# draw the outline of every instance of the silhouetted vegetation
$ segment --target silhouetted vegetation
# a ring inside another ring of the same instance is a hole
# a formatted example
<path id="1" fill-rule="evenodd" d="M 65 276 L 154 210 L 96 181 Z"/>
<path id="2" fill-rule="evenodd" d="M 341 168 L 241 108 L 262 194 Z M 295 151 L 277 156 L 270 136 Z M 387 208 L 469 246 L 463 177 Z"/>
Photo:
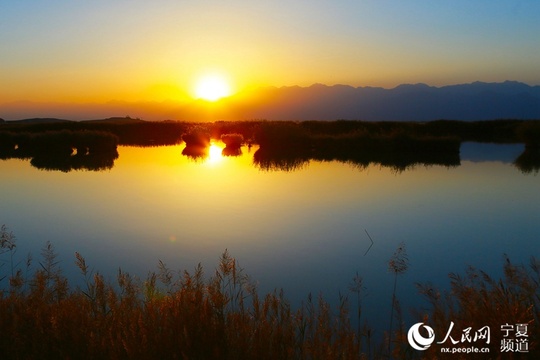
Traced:
<path id="1" fill-rule="evenodd" d="M 465 121 L 442 120 L 423 122 L 404 122 L 382 121 L 377 122 L 342 120 L 330 121 L 303 121 L 299 122 L 254 120 L 244 121 L 218 121 L 211 123 L 203 123 L 172 121 L 151 122 L 127 117 L 91 121 L 23 122 L 4 122 L 0 123 L 2 131 L 25 132 L 36 133 L 48 131 L 70 130 L 75 131 L 86 130 L 110 132 L 118 136 L 120 145 L 167 145 L 178 144 L 181 140 L 181 135 L 188 132 L 194 126 L 206 128 L 212 138 L 218 139 L 224 134 L 240 134 L 248 142 L 253 142 L 260 127 L 277 126 L 301 127 L 309 135 L 325 135 L 332 136 L 363 132 L 375 136 L 388 135 L 397 132 L 402 132 L 415 137 L 429 136 L 434 137 L 455 137 L 462 141 L 468 141 L 502 143 L 514 143 L 523 141 L 518 134 L 518 129 L 522 125 L 536 122 L 531 120 L 517 120 Z"/>
<path id="2" fill-rule="evenodd" d="M 266 171 L 291 171 L 299 169 L 308 164 L 310 158 L 308 153 L 288 151 L 285 149 L 270 149 L 270 150 L 260 147 L 254 154 L 253 159 L 253 163 L 259 168 Z"/>
<path id="3" fill-rule="evenodd" d="M 207 157 L 209 153 L 209 148 L 211 140 L 210 134 L 207 128 L 203 126 L 192 126 L 187 133 L 182 134 L 182 140 L 186 143 L 186 147 L 183 149 L 182 154 L 196 160 L 203 159 Z"/>
<path id="4" fill-rule="evenodd" d="M 221 135 L 221 141 L 225 144 L 227 148 L 232 149 L 237 149 L 241 147 L 244 142 L 244 138 L 243 135 L 234 133 L 232 134 L 225 134 Z"/>
<path id="5" fill-rule="evenodd" d="M 209 147 L 211 138 L 209 131 L 205 128 L 201 126 L 197 126 L 190 129 L 189 128 L 189 132 L 183 134 L 182 139 L 186 144 L 186 146 L 191 147 Z"/>
<path id="6" fill-rule="evenodd" d="M 504 120 L 479 121 L 468 122 L 464 121 L 458 121 L 442 120 L 423 123 L 424 126 L 419 126 L 419 131 L 426 135 L 437 136 L 454 136 L 459 138 L 463 142 L 467 141 L 478 142 L 501 143 L 517 143 L 521 142 L 516 133 L 517 128 L 522 124 L 528 122 L 524 120 Z"/>
<path id="7" fill-rule="evenodd" d="M 211 136 L 215 139 L 219 139 L 222 135 L 229 134 L 237 134 L 242 135 L 243 139 L 248 143 L 253 143 L 254 141 L 255 133 L 260 125 L 265 121 L 257 120 L 252 120 L 248 121 L 217 121 L 211 124 Z"/>
<path id="8" fill-rule="evenodd" d="M 229 156 L 233 157 L 235 156 L 239 156 L 242 154 L 242 150 L 241 147 L 232 147 L 234 148 L 229 147 L 225 147 L 222 151 L 222 155 L 225 156 Z"/>
<path id="9" fill-rule="evenodd" d="M 372 151 L 395 152 L 418 152 L 422 151 L 441 152 L 454 152 L 459 149 L 460 142 L 458 138 L 449 136 L 439 137 L 420 135 L 402 128 L 395 128 L 388 131 L 378 130 L 357 129 L 344 133 L 321 133 L 306 130 L 304 123 L 288 123 L 275 122 L 271 123 L 265 123 L 260 126 L 255 137 L 256 142 L 263 148 L 270 149 L 278 148 L 295 149 L 311 149 L 316 152 L 333 151 Z"/>
<path id="10" fill-rule="evenodd" d="M 517 128 L 522 124 L 529 122 L 522 120 L 502 120 L 480 121 L 464 121 L 442 120 L 423 122 L 402 122 L 382 121 L 378 122 L 356 121 L 339 120 L 330 122 L 320 121 L 305 121 L 300 124 L 312 134 L 341 135 L 357 132 L 362 132 L 367 133 L 373 136 L 386 136 L 398 132 L 404 133 L 413 137 L 452 137 L 457 139 L 462 142 L 468 141 L 477 142 L 506 143 L 514 143 L 521 142 L 516 133 Z"/>
<path id="11" fill-rule="evenodd" d="M 450 167 L 460 165 L 459 144 L 453 139 L 437 139 L 430 144 L 429 139 L 413 140 L 408 140 L 403 143 L 370 138 L 363 135 L 335 138 L 314 139 L 316 146 L 302 149 L 295 147 L 291 149 L 275 147 L 262 147 L 254 153 L 254 164 L 264 170 L 281 170 L 290 171 L 300 168 L 311 160 L 326 161 L 339 161 L 361 168 L 366 168 L 371 164 L 376 164 L 387 167 L 399 172 L 418 165 L 440 165 Z M 436 151 L 447 145 L 453 151 Z"/>
<path id="12" fill-rule="evenodd" d="M 70 121 L 54 122 L 0 123 L 0 157 L 34 158 L 23 151 L 28 147 L 29 137 L 50 132 L 57 133 L 108 133 L 116 136 L 119 145 L 153 146 L 186 143 L 185 155 L 197 159 L 206 157 L 211 139 L 222 140 L 227 144 L 222 155 L 233 156 L 241 155 L 240 144 L 258 144 L 260 148 L 255 154 L 254 163 L 262 169 L 294 170 L 312 159 L 326 161 L 335 160 L 350 163 L 361 168 L 374 164 L 386 165 L 399 172 L 416 165 L 432 165 L 455 166 L 460 165 L 459 150 L 462 141 L 509 143 L 525 142 L 527 151 L 521 158 L 516 160 L 516 166 L 526 172 L 535 171 L 537 162 L 536 150 L 540 141 L 539 121 L 507 120 L 479 121 L 473 122 L 442 120 L 426 122 L 374 122 L 341 120 L 333 121 L 268 121 L 262 120 L 240 121 L 219 121 L 211 123 L 178 122 L 174 121 L 150 122 L 127 117 L 92 121 L 76 122 Z M 35 164 L 58 163 L 49 168 L 77 168 L 80 161 L 73 159 L 56 159 L 35 159 Z M 71 149 L 60 142 L 56 145 L 41 146 L 49 153 L 68 154 Z M 100 160 L 86 158 L 89 168 L 96 168 Z M 34 147 L 39 146 L 40 139 L 30 141 Z M 86 153 L 82 144 L 80 151 L 77 147 L 77 154 Z"/>
<path id="13" fill-rule="evenodd" d="M 310 294 L 298 309 L 293 309 L 281 290 L 260 296 L 253 283 L 235 259 L 225 250 L 212 276 L 206 277 L 200 264 L 192 271 L 176 272 L 160 261 L 157 272 L 151 272 L 143 282 L 119 269 L 115 283 L 107 282 L 102 274 L 94 272 L 79 253 L 75 253 L 75 263 L 81 272 L 82 286 L 72 287 L 64 276 L 52 243 L 46 242 L 36 267 L 30 255 L 24 261 L 18 260 L 16 238 L 4 225 L 0 230 L 0 323 L 2 327 L 0 350 L 3 359 L 54 358 L 92 359 L 96 358 L 231 359 L 375 359 L 391 357 L 397 359 L 446 357 L 434 346 L 422 353 L 415 352 L 408 344 L 400 310 L 394 293 L 393 302 L 396 306 L 396 319 L 399 328 L 380 345 L 373 346 L 369 326 L 359 326 L 356 331 L 351 325 L 347 296 L 340 295 L 338 304 L 334 309 L 320 296 L 314 300 Z M 491 329 L 490 357 L 500 354 L 500 326 L 509 323 L 528 324 L 529 353 L 520 353 L 522 359 L 535 358 L 538 352 L 540 329 L 536 324 L 540 318 L 540 263 L 535 258 L 531 259 L 530 271 L 523 266 L 514 265 L 505 257 L 504 278 L 497 280 L 477 269 L 469 268 L 465 277 L 450 273 L 451 291 L 442 293 L 429 284 L 419 286 L 420 291 L 430 302 L 432 308 L 417 312 L 420 320 L 434 328 L 437 334 L 445 334 L 451 321 L 477 329 L 488 325 Z M 406 257 L 398 250 L 388 264 L 396 277 L 407 268 Z M 357 275 L 348 289 L 357 295 L 358 321 L 361 313 L 362 278 Z M 457 358 L 454 353 L 447 358 Z"/>
<path id="14" fill-rule="evenodd" d="M 289 122 L 282 122 L 277 121 L 273 122 L 264 122 L 260 124 L 255 134 L 255 142 L 260 145 L 261 148 L 268 149 L 294 151 L 299 150 L 310 149 L 311 145 L 311 140 L 308 132 L 302 128 L 301 123 Z"/>
<path id="15" fill-rule="evenodd" d="M 202 123 L 171 121 L 151 122 L 127 117 L 91 121 L 25 122 L 1 122 L 2 131 L 37 133 L 64 130 L 78 131 L 85 130 L 109 132 L 118 136 L 120 145 L 170 145 L 180 143 L 182 134 L 189 133 L 193 127 L 205 128 L 211 138 L 218 139 L 225 134 L 241 134 L 246 142 L 251 143 L 258 137 L 260 141 L 265 142 L 265 133 L 272 137 L 272 131 L 279 132 L 283 129 L 289 136 L 297 136 L 297 141 L 306 136 L 339 136 L 362 133 L 375 137 L 380 136 L 384 137 L 396 133 L 403 133 L 410 137 L 453 137 L 461 141 L 491 142 L 498 143 L 514 143 L 524 141 L 517 130 L 522 126 L 536 121 L 525 120 L 459 121 L 443 120 L 424 122 L 397 122 L 387 121 L 375 122 L 342 120 L 330 121 L 301 121 L 303 122 L 254 120 L 246 121 L 217 121 L 213 123 Z"/>
<path id="16" fill-rule="evenodd" d="M 186 156 L 194 160 L 202 160 L 208 157 L 209 153 L 209 148 L 207 147 L 193 146 L 186 146 L 182 151 L 182 155 Z"/>
<path id="17" fill-rule="evenodd" d="M 532 173 L 537 174 L 540 170 L 540 149 L 528 147 L 525 150 L 514 162 L 514 165 L 522 172 L 526 174 L 530 174 Z"/>
<path id="18" fill-rule="evenodd" d="M 540 169 L 540 121 L 527 121 L 520 124 L 516 131 L 517 136 L 525 145 L 525 151 L 514 161 L 514 165 L 521 171 L 527 174 L 533 173 L 537 174 Z"/>
<path id="19" fill-rule="evenodd" d="M 527 150 L 536 151 L 540 150 L 540 121 L 529 121 L 521 124 L 517 129 L 517 135 L 520 140 L 525 143 Z"/>
<path id="20" fill-rule="evenodd" d="M 450 291 L 441 292 L 429 284 L 418 285 L 421 292 L 430 303 L 431 307 L 429 313 L 425 314 L 422 320 L 434 329 L 436 334 L 447 334 L 451 322 L 458 322 L 472 328 L 474 332 L 486 326 L 491 328 L 491 340 L 488 344 L 482 345 L 490 348 L 490 353 L 486 356 L 480 358 L 496 358 L 501 352 L 501 341 L 504 335 L 500 326 L 506 325 L 527 324 L 527 352 L 516 353 L 510 352 L 503 353 L 502 358 L 533 359 L 538 358 L 540 350 L 540 327 L 538 326 L 540 318 L 540 262 L 532 256 L 529 268 L 522 265 L 515 265 L 511 263 L 509 258 L 505 255 L 504 262 L 504 278 L 496 279 L 483 271 L 469 266 L 464 276 L 453 273 L 449 275 L 451 287 Z M 456 354 L 441 354 L 436 347 L 431 347 L 424 352 L 425 358 L 443 358 L 454 359 Z M 396 355 L 401 358 L 406 354 L 402 351 L 396 351 Z M 459 338 L 460 330 L 456 330 L 454 334 L 454 338 Z"/>
<path id="21" fill-rule="evenodd" d="M 39 358 L 116 359 L 122 358 L 197 359 L 252 359 L 329 358 L 357 359 L 360 352 L 348 320 L 345 298 L 335 314 L 323 299 L 314 300 L 310 297 L 300 309 L 293 310 L 282 292 L 270 293 L 261 298 L 255 287 L 234 259 L 225 251 L 214 274 L 207 279 L 200 264 L 193 272 L 184 271 L 176 274 L 160 261 L 159 272 L 149 274 L 145 281 L 140 281 L 120 270 L 115 284 L 108 283 L 101 274 L 92 272 L 81 254 L 75 253 L 75 261 L 85 281 L 83 288 L 72 289 L 63 275 L 51 243 L 47 243 L 43 250 L 39 268 L 30 275 L 32 264 L 31 259 L 22 267 L 2 279 L 0 294 L 0 319 L 3 335 L 0 339 L 0 351 L 3 359 Z M 2 242 L 2 250 L 12 254 L 15 248 L 12 236 L 10 241 Z"/>
<path id="22" fill-rule="evenodd" d="M 118 144 L 118 138 L 110 133 L 93 131 L 71 131 L 64 130 L 60 131 L 48 131 L 41 133 L 24 133 L 0 132 L 0 136 L 1 150 L 6 153 L 20 154 L 31 157 L 38 153 L 49 152 L 53 153 L 71 155 L 74 150 L 81 154 L 105 152 L 109 152 L 115 150 Z"/>
<path id="23" fill-rule="evenodd" d="M 408 257 L 404 243 L 402 241 L 394 253 L 389 261 L 388 265 L 389 269 L 394 275 L 394 283 L 392 297 L 392 302 L 390 320 L 389 332 L 388 351 L 390 352 L 392 341 L 392 329 L 394 317 L 394 309 L 399 307 L 396 295 L 397 283 L 397 277 L 402 274 L 406 272 L 409 266 L 409 262 Z"/>
<path id="24" fill-rule="evenodd" d="M 31 165 L 39 169 L 46 170 L 54 170 L 66 172 L 74 170 L 80 170 L 99 171 L 112 169 L 114 166 L 114 162 L 118 157 L 118 152 L 115 150 L 110 152 L 93 153 L 85 154 L 77 154 L 70 156 L 60 156 L 53 154 L 43 154 L 33 157 L 30 161 Z"/>
<path id="25" fill-rule="evenodd" d="M 1 124 L 0 131 L 4 131 L 32 133 L 41 133 L 49 131 L 56 131 L 67 130 L 75 132 L 82 131 L 95 131 L 111 133 L 117 137 L 119 145 L 149 146 L 164 145 L 173 145 L 181 143 L 181 137 L 188 125 L 186 123 L 171 121 L 151 122 L 127 117 L 125 118 L 113 118 L 101 120 L 76 122 L 76 121 L 49 122 L 13 123 L 7 122 Z"/>
<path id="26" fill-rule="evenodd" d="M 60 131 L 48 131 L 41 133 L 22 133 L 0 132 L 0 158 L 5 159 L 11 158 L 30 159 L 33 166 L 41 169 L 67 171 L 78 169 L 95 170 L 111 169 L 118 155 L 117 148 L 118 138 L 112 134 L 106 132 L 90 131 L 76 131 L 62 130 Z"/>

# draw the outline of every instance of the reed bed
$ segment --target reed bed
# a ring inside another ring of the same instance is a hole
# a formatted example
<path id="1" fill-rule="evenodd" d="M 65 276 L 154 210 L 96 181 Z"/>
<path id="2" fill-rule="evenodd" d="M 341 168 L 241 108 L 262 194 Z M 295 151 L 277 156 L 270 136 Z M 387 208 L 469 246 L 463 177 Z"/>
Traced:
<path id="1" fill-rule="evenodd" d="M 179 144 L 182 140 L 180 135 L 188 133 L 195 127 L 204 128 L 213 139 L 219 139 L 222 134 L 241 134 L 246 141 L 254 144 L 256 137 L 261 137 L 261 127 L 264 133 L 274 127 L 276 131 L 299 132 L 310 137 L 317 136 L 338 137 L 358 133 L 366 133 L 372 136 L 387 136 L 393 133 L 400 132 L 416 138 L 428 137 L 437 138 L 452 137 L 464 141 L 507 143 L 514 143 L 526 141 L 523 135 L 530 140 L 538 141 L 538 131 L 530 129 L 528 123 L 538 123 L 538 121 L 505 119 L 486 121 L 463 121 L 441 120 L 422 122 L 400 122 L 384 121 L 376 122 L 344 120 L 328 121 L 273 121 L 259 120 L 202 122 L 190 121 L 146 121 L 127 118 L 115 118 L 93 121 L 70 121 L 21 123 L 11 122 L 0 122 L 0 128 L 3 132 L 26 133 L 42 133 L 48 131 L 98 131 L 111 133 L 119 137 L 119 145 L 136 145 L 143 146 Z"/>
<path id="2" fill-rule="evenodd" d="M 517 137 L 523 142 L 525 143 L 527 150 L 532 151 L 540 152 L 540 121 L 530 121 L 522 123 L 517 129 L 516 132 Z"/>
<path id="3" fill-rule="evenodd" d="M 108 132 L 96 131 L 79 131 L 62 130 L 58 131 L 48 131 L 41 133 L 24 133 L 0 132 L 0 151 L 8 155 L 24 157 L 32 157 L 44 153 L 51 153 L 61 155 L 71 155 L 75 148 L 79 154 L 111 152 L 115 152 L 119 141 L 118 137 Z"/>
<path id="4" fill-rule="evenodd" d="M 241 147 L 244 142 L 244 138 L 242 134 L 232 133 L 228 133 L 230 134 L 222 134 L 220 138 L 221 138 L 221 141 L 225 144 L 227 148 L 233 149 L 237 149 Z"/>
<path id="5" fill-rule="evenodd" d="M 485 345 L 491 350 L 485 357 L 477 356 L 478 358 L 523 359 L 538 359 L 540 355 L 540 262 L 536 257 L 531 257 L 529 266 L 513 264 L 505 254 L 503 261 L 503 277 L 499 279 L 494 278 L 482 270 L 469 266 L 464 274 L 453 273 L 449 274 L 451 287 L 449 291 L 441 291 L 435 288 L 430 284 L 418 284 L 418 288 L 431 305 L 430 313 L 424 313 L 421 320 L 433 328 L 436 334 L 445 334 L 448 330 L 451 322 L 466 324 L 475 331 L 487 325 L 491 330 L 491 338 L 490 343 Z M 526 324 L 527 332 L 528 352 L 501 352 L 501 342 L 504 335 L 500 328 L 506 324 L 514 326 L 518 324 Z M 456 359 L 456 354 L 445 354 L 437 353 L 437 347 L 427 349 L 424 354 L 425 358 Z M 405 352 L 396 352 L 398 356 L 403 356 Z M 454 337 L 459 338 L 459 332 L 454 332 Z"/>
<path id="6" fill-rule="evenodd" d="M 107 132 L 99 131 L 79 131 L 61 130 L 59 131 L 48 131 L 41 133 L 22 133 L 0 132 L 0 159 L 18 158 L 23 159 L 31 159 L 31 165 L 39 169 L 58 170 L 66 172 L 73 170 L 90 170 L 95 171 L 113 168 L 114 160 L 118 158 L 117 146 L 119 141 L 117 136 Z"/>
<path id="7" fill-rule="evenodd" d="M 293 309 L 281 290 L 262 295 L 234 258 L 226 250 L 220 258 L 217 267 L 207 276 L 200 264 L 191 271 L 174 271 L 162 262 L 143 281 L 119 270 L 115 281 L 109 283 L 101 273 L 92 271 L 82 255 L 75 253 L 75 263 L 81 273 L 82 285 L 73 288 L 63 274 L 53 246 L 47 241 L 36 266 L 30 256 L 24 260 L 18 259 L 15 236 L 3 225 L 0 230 L 0 353 L 3 359 L 244 359 L 389 359 L 445 358 L 433 347 L 424 352 L 416 352 L 407 344 L 407 331 L 395 292 L 392 301 L 396 328 L 385 334 L 381 344 L 373 344 L 372 331 L 367 324 L 361 324 L 361 315 L 370 309 L 361 308 L 361 300 L 365 291 L 362 278 L 357 274 L 349 288 L 356 299 L 356 310 L 350 314 L 348 296 L 340 294 L 338 305 L 333 307 L 321 297 L 309 296 L 297 309 Z M 533 257 L 529 268 L 512 264 L 506 257 L 504 267 L 504 278 L 497 280 L 474 268 L 468 269 L 465 276 L 450 274 L 452 291 L 441 293 L 428 284 L 418 287 L 431 303 L 431 308 L 417 313 L 420 320 L 433 327 L 437 333 L 445 333 L 450 321 L 465 321 L 474 328 L 490 325 L 494 331 L 507 322 L 529 324 L 529 352 L 519 354 L 521 359 L 537 359 L 540 334 L 537 324 L 540 317 L 540 262 Z M 500 354 L 497 334 L 493 334 L 490 356 Z M 401 268 L 391 261 L 395 278 Z M 353 316 L 359 321 L 356 328 L 350 324 Z M 448 358 L 460 358 L 452 353 Z"/>
<path id="8" fill-rule="evenodd" d="M 30 278 L 25 275 L 32 262 L 27 262 L 27 268 L 10 271 L 2 278 L 0 296 L 0 320 L 3 335 L 0 339 L 0 351 L 3 359 L 24 359 L 43 358 L 66 359 L 146 359 L 150 358 L 181 359 L 360 359 L 361 355 L 355 332 L 350 327 L 345 298 L 335 313 L 322 298 L 315 300 L 309 297 L 306 303 L 297 310 L 293 310 L 282 292 L 274 292 L 260 297 L 256 288 L 228 252 L 224 252 L 214 273 L 208 279 L 200 265 L 190 272 L 175 273 L 160 261 L 159 271 L 151 273 L 143 282 L 119 270 L 115 284 L 107 282 L 101 274 L 92 272 L 81 254 L 75 254 L 75 262 L 85 280 L 83 287 L 71 288 L 58 265 L 53 246 L 47 242 L 37 269 Z M 10 248 L 11 241 L 4 241 L 2 250 L 11 257 L 15 247 Z M 5 239 L 12 239 L 4 227 Z"/>
<path id="9" fill-rule="evenodd" d="M 186 146 L 191 147 L 200 147 L 204 148 L 210 145 L 211 138 L 209 130 L 205 127 L 201 126 L 194 126 L 187 132 L 182 135 L 182 139 L 186 144 Z"/>

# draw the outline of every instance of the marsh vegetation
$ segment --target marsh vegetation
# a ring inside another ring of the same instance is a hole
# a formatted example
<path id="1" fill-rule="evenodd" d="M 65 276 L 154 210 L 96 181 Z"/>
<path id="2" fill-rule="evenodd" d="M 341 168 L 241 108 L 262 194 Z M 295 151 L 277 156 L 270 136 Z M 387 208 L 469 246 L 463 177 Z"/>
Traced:
<path id="1" fill-rule="evenodd" d="M 80 131 L 60 130 L 58 131 L 47 131 L 40 133 L 16 132 L 0 132 L 0 159 L 7 159 L 11 158 L 28 159 L 34 167 L 46 170 L 57 170 L 65 172 L 82 169 L 95 171 L 113 168 L 114 161 L 118 156 L 117 150 L 118 138 L 111 133 L 99 131 Z"/>
<path id="2" fill-rule="evenodd" d="M 222 151 L 222 155 L 227 156 L 238 156 L 242 154 L 241 147 L 245 144 L 243 134 L 231 133 L 229 134 L 221 134 L 221 141 L 225 144 L 225 148 Z M 250 142 L 247 146 L 251 146 Z"/>
<path id="3" fill-rule="evenodd" d="M 360 324 L 362 311 L 361 300 L 364 289 L 361 276 L 355 276 L 349 290 L 357 296 L 356 309 L 351 309 L 348 295 L 340 295 L 338 306 L 332 307 L 321 295 L 315 298 L 309 295 L 299 308 L 293 308 L 281 290 L 261 295 L 252 281 L 228 251 L 223 252 L 216 268 L 207 276 L 200 265 L 191 271 L 175 271 L 160 261 L 157 270 L 141 280 L 119 269 L 114 282 L 109 282 L 102 274 L 94 271 L 81 254 L 75 252 L 74 261 L 80 272 L 81 286 L 72 287 L 64 275 L 53 245 L 47 241 L 35 266 L 32 256 L 19 260 L 16 237 L 3 225 L 0 232 L 0 318 L 3 334 L 0 338 L 0 352 L 5 359 L 45 358 L 110 359 L 138 358 L 199 359 L 349 359 L 419 358 L 407 343 L 405 326 L 395 289 L 397 277 L 409 267 L 403 243 L 388 263 L 395 278 L 392 299 L 391 322 L 396 321 L 397 329 L 390 327 L 382 343 L 374 343 L 369 323 Z M 540 331 L 535 325 L 540 317 L 540 262 L 532 257 L 530 267 L 515 264 L 504 258 L 504 278 L 495 279 L 480 270 L 470 267 L 464 275 L 450 274 L 451 291 L 442 292 L 427 284 L 417 285 L 431 305 L 429 309 L 416 309 L 417 319 L 433 327 L 437 333 L 445 333 L 451 321 L 463 321 L 478 328 L 488 325 L 495 329 L 510 321 L 529 325 L 529 352 L 520 354 L 520 358 L 536 358 Z M 501 334 L 494 332 L 490 346 L 492 354 L 498 354 Z M 358 329 L 351 326 L 351 316 L 358 313 Z M 440 356 L 435 348 L 421 354 L 430 357 Z"/>
<path id="4" fill-rule="evenodd" d="M 46 244 L 40 259 L 25 258 L 18 253 L 14 235 L 3 227 L 0 254 L 0 321 L 4 334 L 0 342 L 0 353 L 6 358 L 141 358 L 152 357 L 175 358 L 252 358 L 349 359 L 410 358 L 420 357 L 408 346 L 404 316 L 410 309 L 401 307 L 399 300 L 403 290 L 401 273 L 393 270 L 385 276 L 396 284 L 395 296 L 380 298 L 381 308 L 374 309 L 364 305 L 366 289 L 360 272 L 354 279 L 349 294 L 342 293 L 337 303 L 325 300 L 334 295 L 306 296 L 301 306 L 295 306 L 283 292 L 261 292 L 246 275 L 233 257 L 225 252 L 214 269 L 198 267 L 185 271 L 176 271 L 162 263 L 145 278 L 140 279 L 121 271 L 112 277 L 95 272 L 79 253 L 73 258 L 81 273 L 79 283 L 70 283 L 64 275 L 70 264 L 60 263 L 51 244 Z M 264 169 L 294 170 L 314 159 L 322 161 L 336 160 L 364 167 L 374 163 L 397 170 L 420 164 L 458 165 L 460 160 L 455 144 L 465 138 L 445 130 L 446 123 L 415 125 L 400 124 L 404 129 L 398 130 L 387 124 L 364 124 L 360 122 L 337 122 L 277 123 L 267 122 L 192 124 L 177 128 L 176 141 L 198 129 L 204 134 L 204 146 L 185 147 L 208 151 L 207 143 L 213 139 L 231 139 L 230 143 L 254 143 L 259 149 L 253 153 L 256 165 Z M 417 319 L 433 327 L 437 334 L 445 334 L 451 320 L 479 328 L 489 323 L 493 330 L 491 354 L 499 354 L 496 333 L 499 326 L 508 322 L 531 324 L 529 349 L 538 349 L 538 307 L 539 295 L 538 262 L 533 258 L 529 268 L 503 259 L 504 276 L 500 279 L 476 269 L 467 269 L 464 275 L 451 275 L 449 290 L 440 290 L 427 283 L 419 287 L 431 306 L 416 309 Z M 32 157 L 33 165 L 61 169 L 75 169 L 76 159 L 88 159 L 102 155 L 90 146 L 67 141 L 68 147 L 58 147 L 59 159 L 70 161 L 54 165 L 38 163 L 39 156 Z M 1 131 L 5 157 L 21 156 L 32 147 L 21 142 L 10 143 L 8 136 L 45 136 L 43 131 Z M 111 132 L 58 129 L 47 134 L 56 141 L 61 135 L 73 139 L 83 135 L 104 135 L 103 140 L 111 136 Z M 368 315 L 379 312 L 386 333 L 376 338 L 372 323 L 367 322 Z M 538 172 L 537 158 L 529 161 L 520 157 L 519 166 L 532 172 Z M 406 127 L 429 126 L 439 126 L 439 131 L 413 134 Z M 52 153 L 43 138 L 37 141 L 44 153 Z M 176 216 L 174 222 L 182 231 L 189 226 Z M 525 137 L 516 137 L 512 141 L 533 143 Z M 532 351 L 520 358 L 537 358 Z M 535 155 L 534 146 L 528 146 L 526 152 Z M 425 353 L 428 358 L 436 355 L 432 349 Z M 535 205 L 528 205 L 527 210 L 534 214 Z M 114 225 L 129 228 L 130 223 L 118 223 Z M 509 190 L 515 197 L 517 187 Z M 522 212 L 514 218 L 525 218 Z M 358 207 L 348 212 L 359 213 Z M 118 146 L 126 140 L 117 139 Z M 153 144 L 145 139 L 144 146 Z M 246 224 L 233 224 L 240 228 Z M 361 130 L 364 125 L 371 130 Z M 201 216 L 208 216 L 206 209 Z"/>
<path id="5" fill-rule="evenodd" d="M 112 167 L 115 157 L 113 148 L 120 145 L 152 146 L 186 144 L 183 154 L 196 159 L 204 158 L 212 140 L 222 140 L 226 145 L 223 154 L 227 156 L 241 155 L 241 145 L 259 145 L 259 149 L 254 158 L 255 165 L 265 170 L 290 170 L 300 167 L 310 160 L 335 161 L 347 162 L 362 168 L 372 164 L 391 167 L 397 171 L 402 171 L 414 165 L 433 165 L 456 166 L 460 164 L 459 151 L 461 142 L 468 141 L 500 143 L 526 143 L 526 151 L 514 164 L 524 172 L 537 172 L 540 165 L 538 153 L 540 121 L 501 120 L 469 122 L 444 120 L 427 122 L 372 122 L 339 120 L 335 121 L 268 121 L 262 120 L 227 122 L 201 123 L 169 121 L 149 122 L 128 117 L 92 121 L 75 122 L 69 121 L 39 123 L 2 123 L 0 127 L 0 153 L 3 158 L 36 158 L 33 162 L 38 167 L 65 171 L 82 168 L 98 170 Z M 74 154 L 75 149 L 78 158 L 65 156 Z M 85 157 L 79 155 L 93 155 Z"/>

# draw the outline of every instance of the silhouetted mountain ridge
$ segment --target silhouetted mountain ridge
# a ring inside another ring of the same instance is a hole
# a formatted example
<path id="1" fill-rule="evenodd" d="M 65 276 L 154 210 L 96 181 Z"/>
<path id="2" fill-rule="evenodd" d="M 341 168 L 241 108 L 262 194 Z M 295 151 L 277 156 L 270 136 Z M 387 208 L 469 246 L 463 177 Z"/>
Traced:
<path id="1" fill-rule="evenodd" d="M 376 87 L 355 87 L 347 85 L 334 85 L 314 84 L 307 87 L 295 86 L 273 87 L 264 87 L 240 93 L 211 104 L 203 100 L 195 100 L 186 102 L 164 101 L 160 102 L 144 101 L 139 102 L 113 101 L 103 104 L 73 104 L 18 102 L 0 104 L 0 114 L 4 119 L 39 118 L 59 118 L 57 119 L 32 119 L 28 121 L 40 122 L 64 119 L 84 120 L 91 119 L 103 119 L 111 116 L 127 114 L 146 120 L 159 120 L 172 119 L 186 121 L 246 120 L 251 119 L 286 120 L 334 120 L 338 119 L 380 121 L 426 121 L 442 119 L 460 120 L 465 121 L 503 119 L 540 119 L 540 86 L 532 86 L 516 81 L 506 81 L 498 83 L 477 82 L 437 87 L 422 83 L 412 84 L 403 84 L 391 89 Z"/>
<path id="2" fill-rule="evenodd" d="M 266 102 L 253 107 L 254 117 L 275 120 L 329 120 L 338 119 L 422 121 L 441 119 L 470 120 L 480 120 L 505 118 L 528 119 L 540 119 L 540 86 L 532 86 L 514 81 L 506 81 L 501 83 L 486 83 L 482 82 L 436 87 L 425 84 L 403 84 L 391 89 L 372 87 L 355 87 L 343 85 L 330 86 L 317 84 L 307 87 L 296 86 L 276 88 L 265 88 L 259 91 Z"/>

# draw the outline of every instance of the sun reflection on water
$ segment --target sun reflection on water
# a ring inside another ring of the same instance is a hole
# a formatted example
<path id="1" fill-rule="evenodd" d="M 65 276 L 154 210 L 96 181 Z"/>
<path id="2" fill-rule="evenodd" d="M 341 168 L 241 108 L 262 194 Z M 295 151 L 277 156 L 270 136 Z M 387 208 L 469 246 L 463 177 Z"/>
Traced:
<path id="1" fill-rule="evenodd" d="M 207 161 L 206 162 L 210 164 L 215 164 L 221 162 L 223 159 L 222 150 L 223 152 L 223 147 L 218 144 L 214 143 L 212 143 L 209 148 Z"/>

